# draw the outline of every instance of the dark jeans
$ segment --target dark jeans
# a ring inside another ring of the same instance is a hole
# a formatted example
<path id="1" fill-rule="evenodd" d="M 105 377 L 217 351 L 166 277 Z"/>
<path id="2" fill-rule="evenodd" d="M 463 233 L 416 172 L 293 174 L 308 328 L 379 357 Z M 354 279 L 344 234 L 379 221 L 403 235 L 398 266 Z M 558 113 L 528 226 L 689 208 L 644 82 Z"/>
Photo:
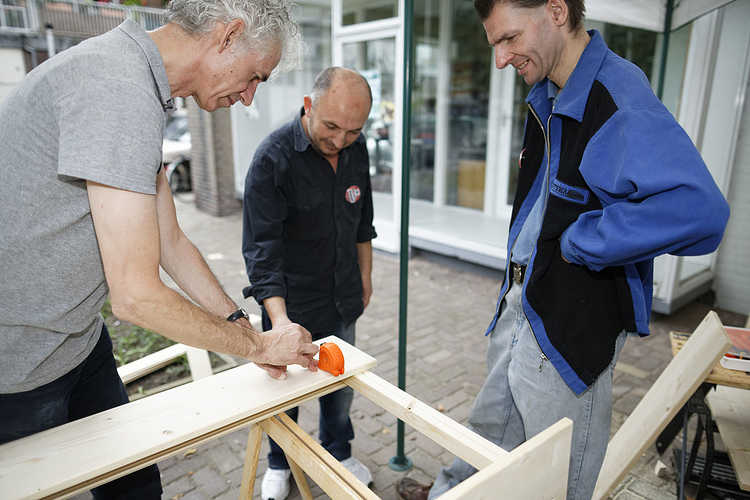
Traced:
<path id="1" fill-rule="evenodd" d="M 0 444 L 14 440 L 127 403 L 129 398 L 117 373 L 111 340 L 107 330 L 104 325 L 100 337 L 92 353 L 79 365 L 68 373 L 54 381 L 30 391 L 10 394 L 0 394 Z M 162 491 L 159 472 L 156 464 L 92 489 L 94 499 L 160 499 Z"/>
<path id="2" fill-rule="evenodd" d="M 338 460 L 341 461 L 351 457 L 351 447 L 350 442 L 354 437 L 354 432 L 349 413 L 353 398 L 353 390 L 348 387 L 319 398 L 320 413 L 319 418 L 319 437 L 322 446 Z M 290 469 L 283 450 L 269 437 L 270 449 L 268 456 L 269 468 L 274 469 Z M 313 335 L 314 341 L 332 334 L 353 345 L 355 340 L 355 320 L 346 325 L 340 324 L 336 331 L 323 335 Z M 286 414 L 296 422 L 298 417 L 298 407 L 287 410 Z"/>

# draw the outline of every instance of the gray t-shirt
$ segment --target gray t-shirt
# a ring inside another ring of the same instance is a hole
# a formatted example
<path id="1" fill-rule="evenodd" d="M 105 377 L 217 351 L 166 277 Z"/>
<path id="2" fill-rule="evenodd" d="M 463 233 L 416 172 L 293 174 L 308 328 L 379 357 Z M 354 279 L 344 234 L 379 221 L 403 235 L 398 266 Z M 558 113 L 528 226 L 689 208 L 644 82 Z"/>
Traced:
<path id="1" fill-rule="evenodd" d="M 172 104 L 165 68 L 157 47 L 145 31 L 133 21 L 125 21 L 118 28 L 68 49 L 34 69 L 0 106 L 0 394 L 28 391 L 61 377 L 83 361 L 98 341 L 102 320 L 99 312 L 108 293 L 86 189 L 86 180 L 141 193 L 155 195 L 166 109 Z"/>

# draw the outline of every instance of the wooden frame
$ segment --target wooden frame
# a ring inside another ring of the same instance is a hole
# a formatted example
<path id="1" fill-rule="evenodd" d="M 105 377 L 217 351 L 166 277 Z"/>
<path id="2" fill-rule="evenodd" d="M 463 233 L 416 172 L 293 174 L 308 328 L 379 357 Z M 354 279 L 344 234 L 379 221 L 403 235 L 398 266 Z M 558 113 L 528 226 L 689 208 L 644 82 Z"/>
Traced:
<path id="1" fill-rule="evenodd" d="M 350 386 L 479 469 L 479 473 L 449 492 L 448 498 L 494 498 L 498 487 L 513 484 L 514 498 L 543 499 L 564 498 L 567 486 L 567 475 L 572 429 L 570 420 L 564 419 L 513 451 L 509 453 L 368 371 L 375 363 L 374 358 L 333 336 L 321 341 L 337 343 L 343 351 L 347 364 L 345 374 L 337 378 L 321 371 L 313 373 L 298 367 L 289 367 L 288 379 L 281 381 L 271 379 L 257 366 L 249 364 L 0 446 L 0 490 L 5 498 L 64 498 L 107 482 L 201 443 L 248 425 L 250 430 L 242 480 L 242 498 L 251 498 L 263 432 L 269 433 L 287 453 L 294 476 L 304 498 L 312 498 L 304 472 L 335 498 L 378 498 L 282 412 L 305 401 Z M 541 466 L 545 469 L 544 488 L 533 482 Z M 528 478 L 525 494 L 516 484 Z M 254 391 L 247 399 L 237 396 L 248 392 L 249 387 Z"/>
<path id="2" fill-rule="evenodd" d="M 610 441 L 594 493 L 593 498 L 598 499 L 604 498 L 611 490 L 615 488 L 649 445 L 653 444 L 657 437 L 695 391 L 731 344 L 718 315 L 712 311 L 706 316 L 679 352 L 667 366 L 621 427 Z"/>
<path id="3" fill-rule="evenodd" d="M 746 491 L 750 491 L 750 431 L 750 390 L 730 387 L 718 386 L 715 391 L 711 391 L 706 397 L 706 401 L 711 410 L 712 418 L 715 422 L 726 448 L 736 476 L 737 482 L 740 488 Z"/>

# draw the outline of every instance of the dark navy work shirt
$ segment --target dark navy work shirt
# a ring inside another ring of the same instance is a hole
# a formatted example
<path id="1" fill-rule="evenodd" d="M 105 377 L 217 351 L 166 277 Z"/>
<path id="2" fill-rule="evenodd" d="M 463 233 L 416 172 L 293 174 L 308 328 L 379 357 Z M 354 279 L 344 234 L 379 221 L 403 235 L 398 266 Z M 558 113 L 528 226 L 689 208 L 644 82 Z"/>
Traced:
<path id="1" fill-rule="evenodd" d="M 252 295 L 260 305 L 268 297 L 279 296 L 285 298 L 288 317 L 308 329 L 313 335 L 331 333 L 342 321 L 348 324 L 363 313 L 362 285 L 356 244 L 369 241 L 374 238 L 372 193 L 369 172 L 369 161 L 365 140 L 362 135 L 351 145 L 340 152 L 336 173 L 325 158 L 313 149 L 301 123 L 300 115 L 268 136 L 257 149 L 246 178 L 244 197 L 243 238 L 243 254 L 251 286 L 245 290 L 245 297 Z"/>

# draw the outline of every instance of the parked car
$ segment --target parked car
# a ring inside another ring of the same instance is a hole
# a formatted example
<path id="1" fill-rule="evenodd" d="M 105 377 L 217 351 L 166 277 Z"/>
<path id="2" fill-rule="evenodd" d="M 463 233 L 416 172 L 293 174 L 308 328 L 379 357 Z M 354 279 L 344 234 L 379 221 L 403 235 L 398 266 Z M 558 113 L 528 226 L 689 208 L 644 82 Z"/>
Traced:
<path id="1" fill-rule="evenodd" d="M 162 150 L 162 164 L 167 176 L 172 192 L 183 192 L 192 190 L 190 171 L 191 149 L 191 139 L 186 110 L 177 110 L 170 115 L 165 126 Z"/>

